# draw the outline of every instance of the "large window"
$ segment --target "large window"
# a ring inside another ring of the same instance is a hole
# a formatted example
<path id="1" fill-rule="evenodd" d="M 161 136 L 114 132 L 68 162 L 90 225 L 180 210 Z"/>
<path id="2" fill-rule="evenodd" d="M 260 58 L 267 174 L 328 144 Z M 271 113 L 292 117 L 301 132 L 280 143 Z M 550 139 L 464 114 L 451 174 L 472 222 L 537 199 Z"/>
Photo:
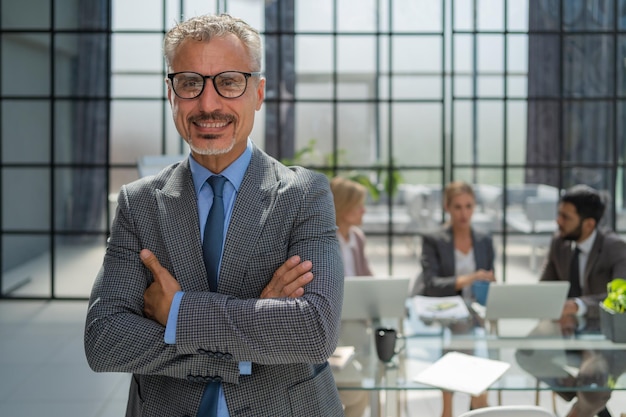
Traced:
<path id="1" fill-rule="evenodd" d="M 175 0 L 149 1 L 30 0 L 19 3 L 0 0 L 1 104 L 2 270 L 1 297 L 86 298 L 100 264 L 119 186 L 141 176 L 136 163 L 145 156 L 187 154 L 187 148 L 174 129 L 165 92 L 161 39 L 173 22 L 195 14 L 226 12 L 243 18 L 261 31 L 265 45 L 266 103 L 257 117 L 251 139 L 275 157 L 335 175 L 361 176 L 373 184 L 363 227 L 368 237 L 368 250 L 378 274 L 417 275 L 422 235 L 445 221 L 440 192 L 449 180 L 461 179 L 474 183 L 479 203 L 474 218 L 475 226 L 493 232 L 498 250 L 498 278 L 516 280 L 521 271 L 535 279 L 554 225 L 559 191 L 578 182 L 600 189 L 609 204 L 604 224 L 624 232 L 624 162 L 623 153 L 625 16 L 626 0 L 285 0 Z"/>
<path id="2" fill-rule="evenodd" d="M 0 112 L 1 158 L 0 179 L 2 224 L 0 297 L 72 298 L 85 296 L 98 268 L 94 260 L 103 256 L 107 230 L 106 196 L 108 164 L 110 15 L 108 1 L 67 0 L 63 1 L 31 0 L 20 2 L 2 0 L 0 4 Z"/>

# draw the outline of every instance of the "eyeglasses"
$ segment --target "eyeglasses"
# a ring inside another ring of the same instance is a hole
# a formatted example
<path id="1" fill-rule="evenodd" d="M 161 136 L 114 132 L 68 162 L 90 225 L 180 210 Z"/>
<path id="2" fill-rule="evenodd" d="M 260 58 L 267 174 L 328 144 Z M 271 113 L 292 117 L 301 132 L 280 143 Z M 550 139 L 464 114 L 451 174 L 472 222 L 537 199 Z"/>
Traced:
<path id="1" fill-rule="evenodd" d="M 248 79 L 253 76 L 259 76 L 262 72 L 254 72 L 250 73 L 237 71 L 225 71 L 212 76 L 199 74 L 194 72 L 180 72 L 167 74 L 167 77 L 170 81 L 174 92 L 180 99 L 195 99 L 201 95 L 206 85 L 206 79 L 211 79 L 216 92 L 222 97 L 227 98 L 237 98 L 242 96 L 246 91 Z"/>

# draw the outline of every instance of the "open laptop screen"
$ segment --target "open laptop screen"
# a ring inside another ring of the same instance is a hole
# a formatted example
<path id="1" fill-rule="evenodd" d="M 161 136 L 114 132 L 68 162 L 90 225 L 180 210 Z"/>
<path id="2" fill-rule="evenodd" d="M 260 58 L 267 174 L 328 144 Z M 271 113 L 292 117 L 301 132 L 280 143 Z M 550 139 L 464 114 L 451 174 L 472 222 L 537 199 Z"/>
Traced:
<path id="1" fill-rule="evenodd" d="M 344 299 L 342 313 L 342 320 L 378 319 L 381 318 L 403 318 L 406 314 L 406 300 L 409 294 L 409 277 L 381 276 L 372 277 L 367 275 L 366 277 L 346 277 L 344 284 Z"/>
<path id="2" fill-rule="evenodd" d="M 485 318 L 490 320 L 503 319 L 556 319 L 560 318 L 564 303 L 567 297 L 570 283 L 565 281 L 546 281 L 534 283 L 522 284 L 494 284 L 490 285 L 486 303 Z"/>

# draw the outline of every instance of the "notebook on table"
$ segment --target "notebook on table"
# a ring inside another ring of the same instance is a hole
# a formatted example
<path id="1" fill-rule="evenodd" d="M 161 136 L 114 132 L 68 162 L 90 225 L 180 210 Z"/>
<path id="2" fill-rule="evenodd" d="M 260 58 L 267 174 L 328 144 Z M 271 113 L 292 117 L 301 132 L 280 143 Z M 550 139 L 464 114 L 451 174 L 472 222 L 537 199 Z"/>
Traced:
<path id="1" fill-rule="evenodd" d="M 563 306 L 567 298 L 570 284 L 565 281 L 544 282 L 521 284 L 492 284 L 489 289 L 485 309 L 484 318 L 488 320 L 509 319 L 556 319 L 560 318 Z"/>
<path id="2" fill-rule="evenodd" d="M 360 277 L 352 276 L 345 278 L 344 287 L 344 297 L 342 313 L 342 320 L 373 320 L 383 318 L 403 318 L 406 314 L 406 300 L 409 294 L 410 277 L 392 276 L 370 276 Z"/>

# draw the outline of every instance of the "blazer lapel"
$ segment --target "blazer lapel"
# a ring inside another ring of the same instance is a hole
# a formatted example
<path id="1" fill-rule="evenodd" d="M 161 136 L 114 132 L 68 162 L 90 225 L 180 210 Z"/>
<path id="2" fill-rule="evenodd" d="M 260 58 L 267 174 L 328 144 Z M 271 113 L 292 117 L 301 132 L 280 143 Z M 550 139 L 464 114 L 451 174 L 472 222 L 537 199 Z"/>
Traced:
<path id="1" fill-rule="evenodd" d="M 596 238 L 589 254 L 588 257 L 584 272 L 583 283 L 583 293 L 585 293 L 585 288 L 587 288 L 590 274 L 595 264 L 599 258 L 603 247 L 604 235 L 598 231 L 596 235 Z"/>
<path id="2" fill-rule="evenodd" d="M 488 264 L 487 255 L 487 251 L 483 249 L 484 243 L 484 239 L 478 239 L 473 229 L 472 228 L 471 233 L 473 248 L 475 264 L 476 264 L 476 269 L 485 269 Z"/>
<path id="3" fill-rule="evenodd" d="M 452 228 L 448 226 L 443 232 L 443 236 L 444 238 L 442 243 L 443 249 L 442 254 L 446 255 L 442 261 L 442 268 L 441 273 L 446 276 L 456 275 L 456 266 L 455 255 L 454 238 Z"/>
<path id="4" fill-rule="evenodd" d="M 194 190 L 188 159 L 177 166 L 169 179 L 162 189 L 156 191 L 156 197 L 158 209 L 158 219 L 163 242 L 171 263 L 172 273 L 180 283 L 183 290 L 188 291 L 205 291 L 209 290 L 203 259 L 199 227 L 197 205 L 197 199 Z"/>
<path id="5" fill-rule="evenodd" d="M 217 292 L 238 296 L 241 292 L 249 265 L 246 261 L 255 253 L 258 240 L 267 219 L 273 209 L 277 191 L 280 183 L 277 179 L 273 160 L 254 146 L 252 158 L 236 198 L 225 242 L 220 271 L 220 278 Z"/>

